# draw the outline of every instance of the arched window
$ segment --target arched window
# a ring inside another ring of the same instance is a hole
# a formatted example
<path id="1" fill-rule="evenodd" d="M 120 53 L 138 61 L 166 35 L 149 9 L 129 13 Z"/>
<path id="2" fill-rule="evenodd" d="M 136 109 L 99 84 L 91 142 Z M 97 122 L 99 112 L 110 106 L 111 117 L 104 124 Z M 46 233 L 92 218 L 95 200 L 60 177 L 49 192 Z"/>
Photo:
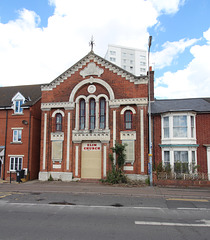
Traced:
<path id="1" fill-rule="evenodd" d="M 132 111 L 128 110 L 126 112 L 125 110 L 124 117 L 125 129 L 128 129 L 126 130 L 131 129 L 132 129 Z"/>
<path id="2" fill-rule="evenodd" d="M 95 129 L 95 101 L 92 97 L 90 100 L 89 109 L 89 121 L 90 119 L 89 124 L 90 131 L 91 130 Z"/>
<path id="3" fill-rule="evenodd" d="M 104 98 L 101 98 L 100 101 L 100 107 L 99 112 L 100 110 L 99 120 L 100 122 L 99 125 L 100 123 L 99 128 L 101 129 L 105 129 L 106 119 L 106 102 Z"/>
<path id="4" fill-rule="evenodd" d="M 85 113 L 85 101 L 86 100 L 82 99 L 80 101 L 79 107 L 80 106 L 79 122 L 79 128 L 82 130 L 86 129 L 85 128 L 85 116 L 86 118 Z"/>
<path id="5" fill-rule="evenodd" d="M 59 113 L 57 113 L 56 116 L 56 131 L 62 131 L 62 115 Z"/>

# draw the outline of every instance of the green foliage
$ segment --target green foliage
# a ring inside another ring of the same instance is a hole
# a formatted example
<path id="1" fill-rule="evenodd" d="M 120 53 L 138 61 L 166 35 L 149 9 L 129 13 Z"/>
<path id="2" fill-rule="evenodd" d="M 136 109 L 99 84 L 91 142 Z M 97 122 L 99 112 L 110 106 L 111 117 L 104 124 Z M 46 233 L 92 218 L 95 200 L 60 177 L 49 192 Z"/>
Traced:
<path id="1" fill-rule="evenodd" d="M 150 185 L 150 178 L 149 177 L 145 179 L 145 183 L 146 185 Z"/>
<path id="2" fill-rule="evenodd" d="M 159 172 L 163 172 L 163 166 L 161 161 L 157 166 L 156 168 L 156 172 L 159 173 Z"/>
<path id="3" fill-rule="evenodd" d="M 126 144 L 121 144 L 117 143 L 116 142 L 115 147 L 111 148 L 113 153 L 109 154 L 109 157 L 112 164 L 112 168 L 111 171 L 108 172 L 107 175 L 106 179 L 103 181 L 113 184 L 126 183 L 128 182 L 128 178 L 127 177 L 124 173 L 123 171 L 123 167 L 125 163 L 126 156 L 125 151 Z M 114 153 L 116 153 L 116 164 L 114 164 L 114 159 L 113 154 Z"/>
<path id="4" fill-rule="evenodd" d="M 162 172 L 171 173 L 171 166 L 169 165 L 163 166 L 162 162 L 161 162 L 156 166 L 155 171 L 158 173 Z"/>
<path id="5" fill-rule="evenodd" d="M 115 152 L 116 154 L 116 168 L 121 169 L 122 169 L 125 163 L 126 155 L 125 153 L 127 144 L 123 144 L 117 143 L 116 142 L 115 147 L 111 148 L 114 154 Z"/>
<path id="6" fill-rule="evenodd" d="M 54 180 L 51 174 L 50 175 L 48 179 L 48 181 L 54 181 Z"/>
<path id="7" fill-rule="evenodd" d="M 127 183 L 128 181 L 127 177 L 121 169 L 118 169 L 112 168 L 112 170 L 107 173 L 107 179 L 106 177 L 105 182 L 111 183 L 112 184 Z"/>

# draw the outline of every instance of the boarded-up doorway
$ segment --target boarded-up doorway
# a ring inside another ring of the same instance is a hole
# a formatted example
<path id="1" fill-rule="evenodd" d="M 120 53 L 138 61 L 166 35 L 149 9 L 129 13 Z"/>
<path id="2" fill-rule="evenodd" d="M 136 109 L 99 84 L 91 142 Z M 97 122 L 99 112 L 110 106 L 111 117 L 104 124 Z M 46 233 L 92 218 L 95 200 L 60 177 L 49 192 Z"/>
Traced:
<path id="1" fill-rule="evenodd" d="M 88 143 L 86 142 L 82 144 L 82 153 L 81 172 L 81 178 L 88 179 L 100 179 L 101 177 L 101 143 L 96 142 L 94 143 Z"/>

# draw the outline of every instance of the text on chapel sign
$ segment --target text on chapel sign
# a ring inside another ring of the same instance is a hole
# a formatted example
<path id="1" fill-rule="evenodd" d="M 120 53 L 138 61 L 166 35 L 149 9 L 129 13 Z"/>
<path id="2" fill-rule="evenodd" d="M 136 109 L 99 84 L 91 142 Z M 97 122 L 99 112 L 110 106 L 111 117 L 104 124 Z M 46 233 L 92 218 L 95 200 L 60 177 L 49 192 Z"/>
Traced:
<path id="1" fill-rule="evenodd" d="M 100 151 L 101 149 L 101 144 L 99 143 L 85 143 L 87 144 L 83 144 L 83 149 L 81 150 L 86 151 Z"/>

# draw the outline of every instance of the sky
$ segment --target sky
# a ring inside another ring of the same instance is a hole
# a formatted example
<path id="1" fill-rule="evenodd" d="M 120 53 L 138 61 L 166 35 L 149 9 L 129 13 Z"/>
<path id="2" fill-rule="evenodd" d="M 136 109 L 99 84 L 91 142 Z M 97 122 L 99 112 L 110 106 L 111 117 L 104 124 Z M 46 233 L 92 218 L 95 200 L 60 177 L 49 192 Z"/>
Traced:
<path id="1" fill-rule="evenodd" d="M 96 0 L 12 0 L 0 0 L 0 86 L 7 86 L 49 83 L 90 52 L 89 42 L 93 36 L 95 42 L 94 52 L 104 58 L 109 44 L 112 44 L 135 48 L 148 50 L 148 39 L 151 34 L 152 40 L 150 59 L 150 64 L 155 72 L 155 98 L 160 99 L 169 98 L 173 99 L 180 98 L 210 97 L 210 0 L 204 0 L 113 0 L 100 1 Z"/>

